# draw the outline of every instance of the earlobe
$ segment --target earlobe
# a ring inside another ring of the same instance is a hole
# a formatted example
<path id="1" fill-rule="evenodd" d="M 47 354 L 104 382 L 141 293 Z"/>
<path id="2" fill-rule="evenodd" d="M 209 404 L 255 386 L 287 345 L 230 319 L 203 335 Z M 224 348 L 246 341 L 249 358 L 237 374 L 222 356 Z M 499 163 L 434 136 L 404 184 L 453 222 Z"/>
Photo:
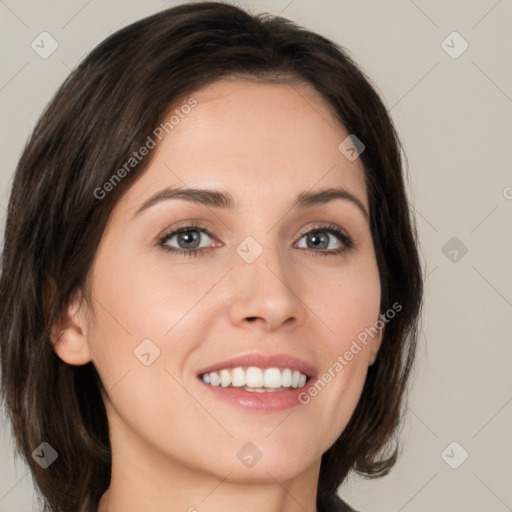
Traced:
<path id="1" fill-rule="evenodd" d="M 85 320 L 81 306 L 81 294 L 77 294 L 77 297 L 73 299 L 65 312 L 63 312 L 61 318 L 52 326 L 50 339 L 56 353 L 63 361 L 71 365 L 84 365 L 88 363 L 92 360 L 89 347 Z"/>
<path id="2" fill-rule="evenodd" d="M 372 366 L 374 363 L 378 355 L 379 350 L 382 342 L 385 327 L 383 327 L 383 328 L 379 330 L 379 334 L 372 341 L 370 355 L 369 359 L 368 366 Z"/>

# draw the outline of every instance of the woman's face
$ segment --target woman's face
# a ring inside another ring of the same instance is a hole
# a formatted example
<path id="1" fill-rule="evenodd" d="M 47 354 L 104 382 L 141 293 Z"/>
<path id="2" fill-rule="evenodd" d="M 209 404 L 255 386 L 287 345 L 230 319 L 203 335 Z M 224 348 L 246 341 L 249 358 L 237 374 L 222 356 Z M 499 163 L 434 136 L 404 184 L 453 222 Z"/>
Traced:
<path id="1" fill-rule="evenodd" d="M 359 334 L 379 319 L 380 283 L 368 217 L 368 201 L 361 159 L 348 157 L 338 148 L 348 135 L 319 95 L 306 85 L 264 85 L 224 79 L 194 94 L 196 107 L 180 109 L 179 121 L 160 142 L 150 166 L 117 203 L 104 234 L 89 277 L 95 315 L 85 330 L 89 355 L 104 384 L 114 458 L 141 471 L 193 471 L 235 481 L 279 481 L 319 469 L 320 458 L 344 430 L 356 406 L 381 336 L 370 337 L 349 360 L 345 355 Z M 209 195 L 171 195 L 170 191 L 209 190 Z M 257 388 L 266 382 L 272 391 L 244 391 L 243 382 Z M 323 382 L 315 397 L 305 393 L 317 378 Z M 314 196 L 325 189 L 343 190 L 345 195 Z M 304 384 L 296 370 L 309 376 L 307 384 L 300 390 L 292 386 Z M 250 355 L 262 356 L 255 359 L 229 360 Z M 149 200 L 166 189 L 170 194 Z M 321 379 L 330 368 L 330 382 Z M 232 204 L 218 198 L 228 196 Z M 172 233 L 188 226 L 181 234 Z"/>

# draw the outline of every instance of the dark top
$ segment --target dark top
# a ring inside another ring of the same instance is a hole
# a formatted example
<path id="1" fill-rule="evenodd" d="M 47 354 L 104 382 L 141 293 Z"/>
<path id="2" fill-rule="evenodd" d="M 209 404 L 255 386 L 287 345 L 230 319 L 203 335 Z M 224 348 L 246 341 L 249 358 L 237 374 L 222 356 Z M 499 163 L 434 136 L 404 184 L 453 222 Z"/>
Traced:
<path id="1" fill-rule="evenodd" d="M 357 512 L 346 503 L 340 498 L 336 495 L 331 495 L 325 499 L 321 502 L 317 503 L 318 512 Z"/>

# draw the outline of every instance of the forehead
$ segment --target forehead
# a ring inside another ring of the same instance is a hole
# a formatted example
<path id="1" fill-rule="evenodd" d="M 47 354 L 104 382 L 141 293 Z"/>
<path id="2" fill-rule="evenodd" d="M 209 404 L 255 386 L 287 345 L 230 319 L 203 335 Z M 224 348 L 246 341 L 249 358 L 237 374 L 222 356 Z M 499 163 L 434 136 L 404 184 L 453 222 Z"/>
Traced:
<path id="1" fill-rule="evenodd" d="M 317 188 L 344 187 L 357 196 L 367 208 L 367 201 L 363 167 L 360 159 L 349 160 L 338 146 L 350 135 L 336 117 L 332 108 L 312 86 L 296 82 L 288 84 L 262 84 L 243 80 L 223 79 L 204 88 L 175 104 L 164 120 L 174 115 L 174 123 L 155 148 L 152 162 L 121 200 L 123 209 L 133 211 L 150 195 L 156 191 L 169 186 L 184 186 L 228 190 L 237 200 L 237 204 L 256 205 L 262 201 L 276 204 L 290 202 L 300 192 Z M 188 102 L 195 107 L 179 109 Z"/>

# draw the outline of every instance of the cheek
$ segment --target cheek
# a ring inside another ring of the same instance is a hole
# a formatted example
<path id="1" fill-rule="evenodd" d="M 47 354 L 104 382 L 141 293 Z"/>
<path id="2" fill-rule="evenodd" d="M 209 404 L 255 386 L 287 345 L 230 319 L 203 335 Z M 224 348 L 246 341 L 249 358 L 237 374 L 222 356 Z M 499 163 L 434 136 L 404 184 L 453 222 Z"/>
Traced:
<path id="1" fill-rule="evenodd" d="M 216 306 L 208 292 L 218 280 L 214 272 L 201 272 L 198 279 L 198 271 L 185 271 L 177 265 L 173 267 L 161 263 L 166 261 L 160 257 L 156 263 L 147 258 L 123 257 L 119 250 L 115 257 L 104 253 L 92 273 L 95 319 L 89 335 L 93 361 L 107 391 L 120 383 L 135 379 L 143 387 L 149 385 L 152 379 L 158 384 L 169 377 L 163 370 L 180 371 L 184 357 L 201 340 L 210 319 L 209 312 Z M 146 406 L 152 402 L 141 395 L 140 402 Z M 138 393 L 130 394 L 134 401 Z M 149 359 L 151 366 L 143 365 Z"/>
<path id="2" fill-rule="evenodd" d="M 104 253 L 92 273 L 93 288 L 92 293 L 95 298 L 96 324 L 111 338 L 113 343 L 121 343 L 123 338 L 130 347 L 145 338 L 161 339 L 192 306 L 203 293 L 207 290 L 209 283 L 197 278 L 197 273 L 193 283 L 177 269 L 171 273 L 160 261 L 156 264 L 147 257 L 124 257 L 121 251 L 117 251 L 117 256 Z"/>
<path id="3" fill-rule="evenodd" d="M 315 416 L 321 416 L 326 428 L 331 425 L 329 442 L 334 442 L 349 421 L 358 403 L 367 374 L 372 342 L 380 340 L 381 332 L 375 328 L 380 312 L 380 280 L 375 258 L 360 259 L 352 265 L 346 267 L 346 272 L 340 272 L 335 279 L 325 280 L 324 289 L 315 291 L 315 296 L 311 298 L 312 303 L 323 304 L 318 310 L 325 327 L 326 334 L 318 348 L 318 352 L 322 352 L 321 359 L 324 363 L 317 382 L 306 390 L 301 399 L 306 406 L 315 409 Z"/>
<path id="4" fill-rule="evenodd" d="M 309 301 L 313 309 L 325 326 L 326 337 L 330 341 L 324 348 L 331 353 L 342 353 L 349 348 L 351 341 L 368 328 L 374 326 L 379 317 L 381 288 L 378 268 L 374 257 L 370 255 L 363 258 L 354 257 L 337 271 L 331 269 L 330 274 L 321 276 L 321 286 L 316 286 L 310 290 Z"/>

